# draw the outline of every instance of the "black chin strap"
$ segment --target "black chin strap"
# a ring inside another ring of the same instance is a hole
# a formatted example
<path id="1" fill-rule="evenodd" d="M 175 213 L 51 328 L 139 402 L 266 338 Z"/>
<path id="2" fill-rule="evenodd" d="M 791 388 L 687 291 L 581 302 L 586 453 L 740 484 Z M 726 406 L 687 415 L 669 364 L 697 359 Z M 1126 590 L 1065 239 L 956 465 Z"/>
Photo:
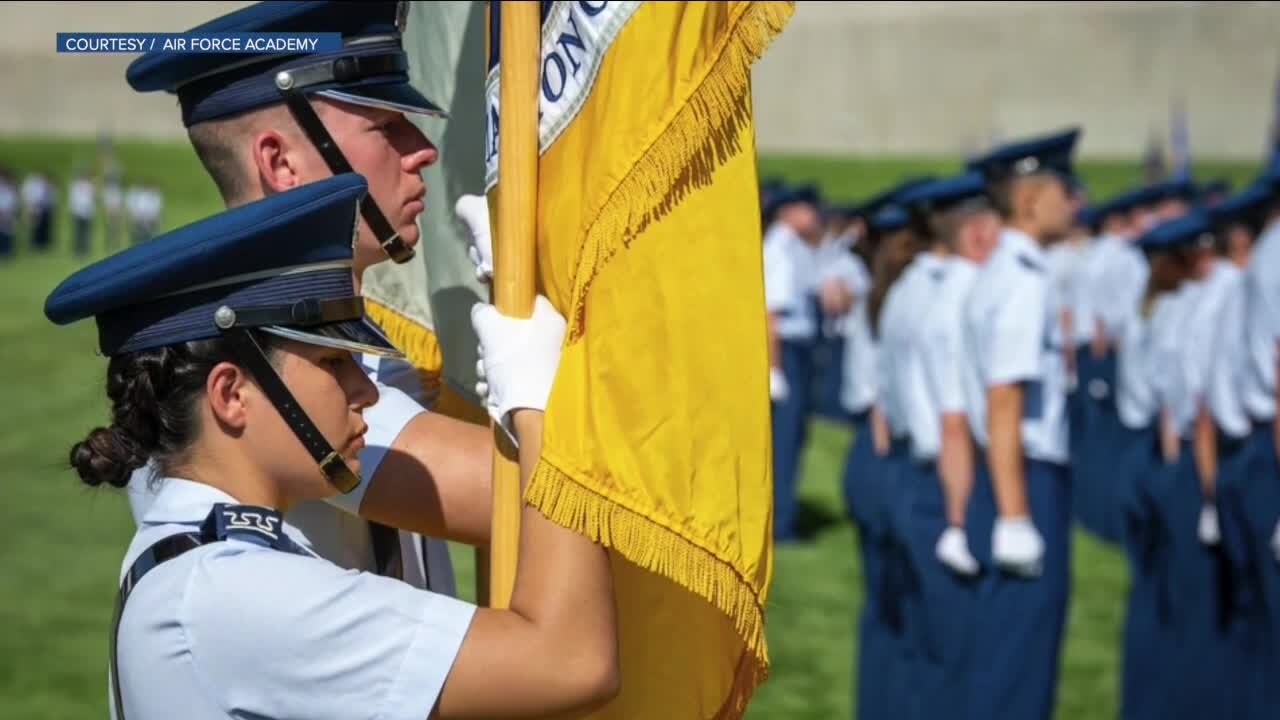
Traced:
<path id="1" fill-rule="evenodd" d="M 308 101 L 304 89 L 309 86 L 336 81 L 352 80 L 362 75 L 381 73 L 403 61 L 399 54 L 392 54 L 359 58 L 346 57 L 279 73 L 276 77 L 276 86 L 293 116 L 335 175 L 353 172 L 351 166 Z M 361 214 L 386 254 L 396 263 L 405 263 L 414 257 L 414 251 L 406 245 L 371 196 L 367 195 L 360 204 Z"/>
<path id="2" fill-rule="evenodd" d="M 232 328 L 224 334 L 236 359 L 250 372 L 289 426 L 319 466 L 329 483 L 343 493 L 350 493 L 359 483 L 359 477 L 353 473 L 340 454 L 333 449 L 303 410 L 270 364 L 265 353 L 248 328 Z"/>

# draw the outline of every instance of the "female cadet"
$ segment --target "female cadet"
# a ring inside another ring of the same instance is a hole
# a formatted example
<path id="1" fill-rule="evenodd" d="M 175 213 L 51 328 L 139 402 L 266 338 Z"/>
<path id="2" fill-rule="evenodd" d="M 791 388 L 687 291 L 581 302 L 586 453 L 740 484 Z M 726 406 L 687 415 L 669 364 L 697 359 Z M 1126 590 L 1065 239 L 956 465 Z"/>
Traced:
<path id="1" fill-rule="evenodd" d="M 895 574 L 888 512 L 893 481 L 893 465 L 886 416 L 891 412 L 882 368 L 883 346 L 875 326 L 890 279 L 904 268 L 903 252 L 912 242 L 905 212 L 891 204 L 901 185 L 868 204 L 880 208 L 868 214 L 869 236 L 878 239 L 872 261 L 873 284 L 867 301 L 859 304 L 853 315 L 855 344 L 849 359 L 853 377 L 848 386 L 856 389 L 855 401 L 868 403 L 845 467 L 845 493 L 859 528 L 867 590 L 860 622 L 859 647 L 857 651 L 858 695 L 856 703 L 858 717 L 876 718 L 891 717 L 904 699 L 906 678 L 901 619 L 893 594 Z"/>
<path id="2" fill-rule="evenodd" d="M 368 190 L 362 177 L 348 173 L 300 187 L 192 224 L 87 268 L 61 284 L 47 301 L 46 315 L 59 325 L 96 316 L 101 350 L 110 358 L 107 383 L 113 422 L 72 447 L 71 460 L 86 484 L 124 486 L 131 472 L 151 458 L 166 477 L 125 556 L 112 651 L 113 715 L 116 719 L 261 717 L 402 718 L 547 715 L 579 710 L 605 700 L 616 690 L 616 632 L 607 557 L 601 548 L 525 509 L 521 518 L 520 566 L 509 610 L 483 609 L 382 576 L 340 568 L 298 544 L 282 515 L 295 503 L 348 491 L 357 484 L 367 409 L 378 394 L 353 357 L 353 351 L 395 355 L 390 343 L 366 322 L 350 269 L 360 201 Z M 482 346 L 490 414 L 519 441 L 522 479 L 527 479 L 539 449 L 540 415 L 556 369 L 564 322 L 541 297 L 530 320 L 504 318 L 490 305 L 478 305 L 471 314 Z"/>
<path id="3" fill-rule="evenodd" d="M 1174 641 L 1169 631 L 1169 587 L 1165 564 L 1167 539 L 1159 506 L 1170 485 L 1173 465 L 1161 456 L 1159 419 L 1161 405 L 1168 399 L 1163 384 L 1175 373 L 1182 296 L 1177 291 L 1189 274 L 1189 262 L 1181 252 L 1196 238 L 1187 224 L 1167 223 L 1142 235 L 1137 242 L 1151 269 L 1143 296 L 1128 312 L 1117 341 L 1116 406 L 1122 434 L 1114 440 L 1119 471 L 1111 476 L 1117 488 L 1115 500 L 1129 563 L 1131 580 L 1123 630 L 1121 669 L 1121 719 L 1163 718 L 1168 711 L 1162 670 L 1166 655 L 1162 644 Z"/>
<path id="4" fill-rule="evenodd" d="M 1216 429 L 1207 402 L 1207 392 L 1221 327 L 1221 312 L 1236 274 L 1216 259 L 1209 215 L 1200 207 L 1177 222 L 1186 222 L 1197 239 L 1190 249 L 1190 275 L 1179 324 L 1177 367 L 1169 384 L 1170 410 L 1177 443 L 1177 462 L 1172 486 L 1163 504 L 1168 533 L 1170 583 L 1177 591 L 1171 595 L 1172 630 L 1180 641 L 1166 653 L 1171 664 L 1166 673 L 1180 680 L 1170 691 L 1172 718 L 1215 717 L 1227 707 L 1228 636 L 1222 621 L 1226 607 L 1219 591 L 1226 567 L 1220 545 L 1220 529 L 1214 496 L 1217 471 Z"/>
<path id="5" fill-rule="evenodd" d="M 975 577 L 980 568 L 969 550 L 964 528 L 965 509 L 973 475 L 973 448 L 964 406 L 962 369 L 968 359 L 963 352 L 962 308 L 978 268 L 995 245 L 1001 223 L 985 197 L 985 181 L 974 172 L 923 185 L 903 199 L 920 217 L 921 230 L 931 234 L 931 248 L 917 257 L 920 269 L 910 277 L 914 287 L 907 291 L 919 309 L 909 328 L 904 356 L 895 362 L 906 367 L 906 414 L 910 432 L 910 459 L 901 472 L 902 499 L 897 510 L 908 553 L 910 576 L 907 624 L 914 652 L 912 708 L 905 716 L 926 719 L 946 717 L 967 704 Z"/>

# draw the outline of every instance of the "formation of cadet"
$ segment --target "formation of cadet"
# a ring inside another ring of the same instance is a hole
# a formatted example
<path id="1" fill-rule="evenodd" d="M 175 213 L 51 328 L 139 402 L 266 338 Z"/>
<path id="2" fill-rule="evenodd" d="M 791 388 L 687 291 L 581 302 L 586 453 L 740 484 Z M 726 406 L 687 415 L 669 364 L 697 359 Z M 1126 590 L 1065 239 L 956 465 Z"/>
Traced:
<path id="1" fill-rule="evenodd" d="M 136 244 L 150 240 L 160 229 L 163 213 L 164 199 L 161 190 L 149 184 L 133 184 L 126 188 L 122 187 L 118 171 L 108 171 L 99 183 L 87 172 L 76 170 L 66 186 L 66 205 L 70 222 L 70 248 L 75 257 L 85 259 L 92 250 L 97 216 L 101 210 L 105 220 L 105 250 L 112 251 L 123 243 L 121 235 L 127 229 L 130 243 Z M 54 247 L 58 234 L 59 196 L 52 179 L 44 172 L 29 173 L 19 183 L 9 170 L 0 168 L 0 261 L 17 255 L 20 245 L 36 253 L 47 253 Z M 19 233 L 25 229 L 25 241 L 20 242 Z"/>
<path id="2" fill-rule="evenodd" d="M 844 470 L 843 494 L 860 539 L 865 601 L 858 624 L 856 717 L 1050 719 L 1054 708 L 1069 597 L 1072 525 L 1124 550 L 1132 575 L 1120 641 L 1122 718 L 1275 718 L 1280 645 L 1280 466 L 1275 416 L 1280 345 L 1280 158 L 1241 191 L 1183 176 L 1151 182 L 1091 204 L 1073 166 L 1079 128 L 1005 144 L 969 162 L 958 175 L 911 177 L 852 208 L 825 208 L 815 188 L 762 182 L 766 298 L 771 330 L 776 539 L 795 540 L 795 473 L 808 418 L 833 399 L 854 432 Z"/>

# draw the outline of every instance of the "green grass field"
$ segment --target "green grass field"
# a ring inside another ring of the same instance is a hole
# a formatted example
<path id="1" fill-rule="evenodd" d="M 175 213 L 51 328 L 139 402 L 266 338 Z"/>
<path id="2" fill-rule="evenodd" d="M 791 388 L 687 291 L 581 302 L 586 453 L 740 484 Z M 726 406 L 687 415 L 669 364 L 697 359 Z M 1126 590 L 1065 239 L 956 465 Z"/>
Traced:
<path id="1" fill-rule="evenodd" d="M 96 356 L 92 322 L 63 329 L 50 325 L 41 312 L 46 295 L 78 263 L 69 256 L 69 221 L 64 212 L 58 221 L 59 240 L 51 254 L 0 262 L 0 351 L 4 402 L 0 404 L 0 459 L 6 496 L 0 519 L 0 717 L 30 720 L 106 717 L 105 660 L 115 581 L 121 556 L 133 530 L 126 502 L 118 492 L 85 489 L 65 464 L 69 446 L 106 418 L 102 359 Z M 800 491 L 804 503 L 822 528 L 810 543 L 779 549 L 767 616 L 773 675 L 754 700 L 749 718 L 849 718 L 852 714 L 855 618 L 862 604 L 855 534 L 843 514 L 837 483 L 850 437 L 841 427 L 816 422 L 804 460 Z M 1118 640 L 1127 575 L 1119 553 L 1077 533 L 1071 607 L 1057 716 L 1059 720 L 1109 718 L 1116 715 Z M 186 145 L 136 145 L 117 148 L 127 173 L 160 186 L 166 195 L 164 230 L 217 210 L 218 197 Z M 819 182 L 827 194 L 841 201 L 858 199 L 910 173 L 955 171 L 958 160 L 768 158 L 761 159 L 762 174 Z M 21 173 L 40 168 L 57 176 L 60 189 L 77 163 L 92 163 L 93 143 L 0 140 L 0 161 Z M 1086 163 L 1082 171 L 1094 195 L 1106 195 L 1139 180 L 1136 162 Z M 1199 177 L 1227 176 L 1239 187 L 1256 168 L 1213 164 L 1195 168 Z M 472 584 L 471 551 L 455 547 L 460 586 L 469 594 Z M 100 234 L 94 256 L 102 255 Z"/>

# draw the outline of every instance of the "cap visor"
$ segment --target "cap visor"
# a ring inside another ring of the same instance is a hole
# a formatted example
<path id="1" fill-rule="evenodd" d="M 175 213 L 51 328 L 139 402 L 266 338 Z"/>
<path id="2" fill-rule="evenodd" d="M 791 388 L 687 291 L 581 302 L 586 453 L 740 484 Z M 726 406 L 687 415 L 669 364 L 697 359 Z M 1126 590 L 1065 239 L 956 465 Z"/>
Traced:
<path id="1" fill-rule="evenodd" d="M 304 330 L 288 327 L 272 326 L 260 328 L 263 331 L 300 342 L 322 346 L 348 350 L 353 352 L 403 360 L 404 356 L 377 327 L 365 319 L 357 319 L 308 328 Z"/>
<path id="2" fill-rule="evenodd" d="M 392 83 L 350 87 L 340 90 L 326 90 L 316 93 L 322 96 L 359 105 L 417 114 L 446 118 L 450 117 L 447 112 L 408 83 Z"/>

